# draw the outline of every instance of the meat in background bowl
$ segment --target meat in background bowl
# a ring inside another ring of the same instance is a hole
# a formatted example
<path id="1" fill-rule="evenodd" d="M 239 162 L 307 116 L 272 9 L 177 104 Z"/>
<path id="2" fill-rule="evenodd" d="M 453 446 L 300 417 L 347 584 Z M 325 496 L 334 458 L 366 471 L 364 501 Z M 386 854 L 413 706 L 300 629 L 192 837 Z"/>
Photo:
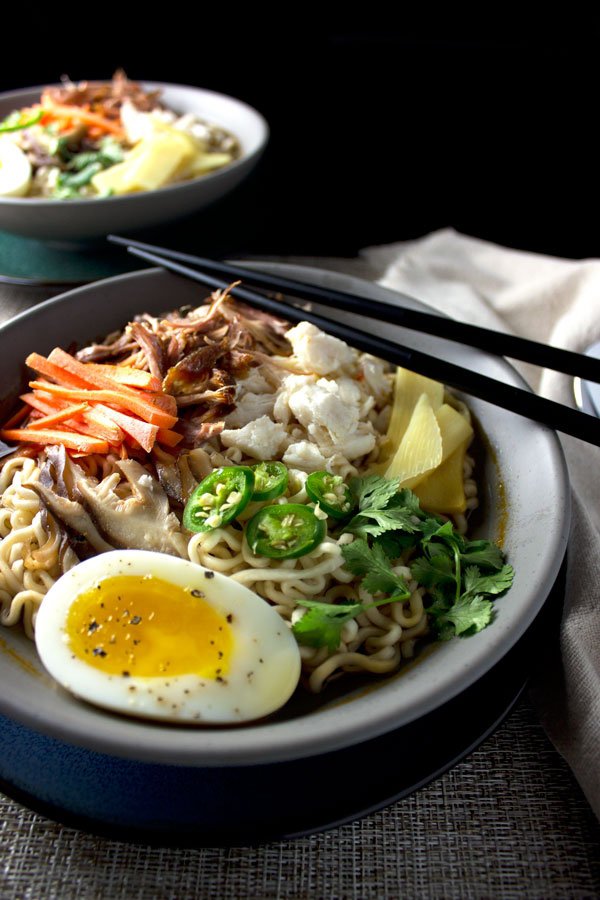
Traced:
<path id="1" fill-rule="evenodd" d="M 478 536 L 499 539 L 517 575 L 510 591 L 496 602 L 496 619 L 481 633 L 440 644 L 395 675 L 357 686 L 350 677 L 317 697 L 296 695 L 284 710 L 273 717 L 238 728 L 184 728 L 126 719 L 88 706 L 60 690 L 45 673 L 30 641 L 17 629 L 3 629 L 0 646 L 1 708 L 5 746 L 0 753 L 0 776 L 26 795 L 73 814 L 124 826 L 166 828 L 176 823 L 199 828 L 228 830 L 227 815 L 242 816 L 249 834 L 252 821 L 289 811 L 304 800 L 306 786 L 319 781 L 319 760 L 357 750 L 362 742 L 385 737 L 442 708 L 484 678 L 516 646 L 543 607 L 558 574 L 565 553 L 569 526 L 569 487 L 564 460 L 557 436 L 545 427 L 469 397 L 468 402 L 481 427 L 487 448 L 478 478 L 484 510 Z M 57 344 L 75 340 L 81 345 L 120 326 L 142 310 L 157 314 L 167 306 L 197 305 L 203 297 L 195 284 L 152 269 L 112 279 L 69 292 L 14 319 L 0 330 L 6 395 L 18 393 L 24 376 L 23 358 L 34 348 L 43 354 Z M 394 338 L 521 388 L 523 379 L 505 362 L 480 352 L 395 328 Z M 269 270 L 388 302 L 398 302 L 398 295 L 372 284 L 329 272 L 268 264 Z M 415 761 L 396 756 L 392 741 L 376 764 L 377 768 L 412 766 Z M 327 784 L 327 796 L 341 799 L 353 789 L 342 779 Z M 276 784 L 275 797 L 266 810 L 258 788 Z M 227 805 L 236 795 L 241 805 L 252 798 L 256 807 L 232 810 Z M 423 309 L 417 301 L 401 296 L 402 304 Z M 384 333 L 385 326 L 372 322 L 372 333 Z M 368 772 L 356 771 L 356 779 L 370 778 Z M 321 801 L 318 790 L 313 797 L 316 809 Z M 417 757 L 425 748 L 410 747 Z"/>
<path id="2" fill-rule="evenodd" d="M 144 82 L 141 86 L 148 91 L 159 91 L 162 105 L 181 115 L 191 113 L 230 132 L 239 142 L 240 153 L 232 162 L 217 170 L 196 178 L 156 189 L 117 196 L 64 200 L 35 197 L 0 197 L 0 229 L 27 237 L 60 242 L 74 242 L 98 239 L 114 231 L 133 230 L 155 226 L 175 220 L 198 211 L 229 193 L 247 176 L 257 162 L 268 140 L 268 126 L 261 114 L 240 100 L 211 91 L 187 86 Z M 14 111 L 39 103 L 42 87 L 0 94 L 0 122 Z"/>

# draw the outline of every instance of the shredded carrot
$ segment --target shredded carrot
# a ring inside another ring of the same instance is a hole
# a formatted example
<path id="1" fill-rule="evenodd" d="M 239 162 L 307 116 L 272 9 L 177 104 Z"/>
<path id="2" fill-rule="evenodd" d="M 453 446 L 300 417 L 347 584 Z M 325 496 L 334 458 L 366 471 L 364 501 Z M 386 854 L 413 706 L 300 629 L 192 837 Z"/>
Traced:
<path id="1" fill-rule="evenodd" d="M 88 386 L 95 388 L 111 390 L 117 390 L 124 396 L 138 399 L 142 397 L 148 402 L 174 417 L 177 418 L 177 408 L 175 398 L 168 394 L 162 392 L 141 392 L 132 387 L 119 383 L 104 372 L 99 372 L 93 368 L 88 368 L 89 364 L 83 363 L 59 348 L 55 348 L 49 355 L 48 360 L 64 369 L 69 373 L 87 382 Z M 127 408 L 125 403 L 121 404 Z"/>
<path id="2" fill-rule="evenodd" d="M 69 405 L 64 401 L 39 391 L 37 392 L 31 392 L 20 395 L 20 399 L 24 401 L 30 407 L 44 414 L 50 414 Z M 3 426 L 8 428 L 8 425 Z"/>
<path id="3" fill-rule="evenodd" d="M 39 375 L 28 384 L 32 390 L 20 396 L 26 405 L 6 425 L 3 433 L 15 435 L 14 439 L 36 443 L 63 443 L 73 456 L 108 452 L 111 448 L 125 458 L 151 452 L 157 440 L 170 447 L 175 447 L 183 437 L 171 429 L 178 421 L 176 399 L 163 391 L 160 379 L 134 366 L 84 363 L 60 348 L 54 348 L 47 358 L 35 352 L 27 357 L 26 364 Z M 28 421 L 25 428 L 13 429 L 22 420 Z M 62 429 L 53 428 L 62 422 Z M 31 413 L 30 420 L 24 418 Z"/>
<path id="4" fill-rule="evenodd" d="M 67 371 L 63 368 L 59 366 L 37 353 L 31 353 L 25 360 L 27 366 L 42 375 L 49 378 L 58 383 L 68 387 L 86 387 L 87 383 L 82 377 Z"/>
<path id="5" fill-rule="evenodd" d="M 158 442 L 169 447 L 176 447 L 183 439 L 183 435 L 171 430 L 163 428 L 159 428 L 157 435 Z"/>
<path id="6" fill-rule="evenodd" d="M 80 403 L 80 404 L 68 406 L 51 414 L 35 419 L 28 424 L 28 428 L 36 429 L 41 428 L 45 428 L 66 421 L 88 409 L 87 403 Z"/>
<path id="7" fill-rule="evenodd" d="M 115 389 L 115 379 L 109 378 L 106 373 L 100 372 L 86 364 L 81 362 L 65 351 L 57 347 L 52 350 L 48 357 L 48 361 L 61 369 L 64 373 L 66 378 L 74 376 L 83 381 L 86 387 L 91 388 L 96 388 Z M 134 390 L 122 385 L 122 391 L 130 391 L 134 394 Z"/>
<path id="8" fill-rule="evenodd" d="M 124 135 L 123 128 L 119 123 L 109 119 L 102 115 L 75 105 L 64 105 L 55 103 L 47 92 L 43 92 L 41 101 L 44 109 L 56 118 L 69 119 L 81 122 L 85 125 L 95 127 L 104 133 L 108 133 L 112 134 L 116 137 L 123 139 Z"/>
<path id="9" fill-rule="evenodd" d="M 23 421 L 29 412 L 30 411 L 28 405 L 25 404 L 7 420 L 2 427 L 6 429 L 7 428 L 11 428 Z"/>
<path id="10" fill-rule="evenodd" d="M 127 410 L 134 413 L 148 423 L 162 427 L 169 428 L 176 424 L 178 418 L 164 412 L 156 406 L 149 402 L 142 396 L 131 395 L 116 390 L 108 389 L 89 390 L 81 389 L 72 389 L 45 382 L 31 381 L 30 387 L 53 394 L 67 400 L 79 400 L 114 405 L 118 407 L 123 407 Z"/>
<path id="11" fill-rule="evenodd" d="M 105 405 L 101 405 L 100 409 L 108 418 L 113 420 L 125 433 L 137 441 L 140 446 L 149 453 L 153 447 L 157 436 L 158 428 L 156 425 L 152 425 L 133 417 L 120 412 Z"/>
<path id="12" fill-rule="evenodd" d="M 164 412 L 172 416 L 177 420 L 177 401 L 172 395 L 164 393 L 146 392 L 147 399 Z"/>
<path id="13" fill-rule="evenodd" d="M 87 363 L 88 371 L 94 371 L 101 375 L 108 377 L 122 385 L 138 388 L 159 393 L 162 391 L 162 383 L 159 378 L 144 370 L 134 368 L 130 366 L 118 365 Z"/>
<path id="14" fill-rule="evenodd" d="M 113 421 L 108 419 L 97 407 L 93 406 L 87 411 L 82 416 L 90 428 L 90 430 L 98 436 L 103 438 L 114 444 L 120 444 L 124 438 L 124 433 Z"/>
<path id="15" fill-rule="evenodd" d="M 95 407 L 89 407 L 81 415 L 82 421 L 74 421 L 68 420 L 64 423 L 81 433 L 106 440 L 112 444 L 118 444 L 122 442 L 124 435 L 120 428 L 113 422 L 105 417 Z M 68 402 L 43 391 L 37 391 L 21 395 L 21 399 L 28 403 L 30 407 L 50 416 L 54 411 L 64 409 L 70 405 Z"/>
<path id="16" fill-rule="evenodd" d="M 27 443 L 54 444 L 61 444 L 67 448 L 87 453 L 97 453 L 104 454 L 108 453 L 109 447 L 108 442 L 99 440 L 88 436 L 75 433 L 55 430 L 37 430 L 25 428 L 26 429 L 0 429 L 0 438 Z"/>

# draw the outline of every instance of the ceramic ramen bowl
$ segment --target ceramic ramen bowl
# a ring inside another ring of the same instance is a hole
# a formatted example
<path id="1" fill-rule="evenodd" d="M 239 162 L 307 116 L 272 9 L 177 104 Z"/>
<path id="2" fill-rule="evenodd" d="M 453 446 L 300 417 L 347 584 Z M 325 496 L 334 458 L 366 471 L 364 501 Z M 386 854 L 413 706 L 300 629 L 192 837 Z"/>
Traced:
<path id="1" fill-rule="evenodd" d="M 298 690 L 286 707 L 263 721 L 243 726 L 211 728 L 181 727 L 131 719 L 90 706 L 61 690 L 42 669 L 33 645 L 18 628 L 0 630 L 0 715 L 5 719 L 0 739 L 0 777 L 26 798 L 36 798 L 48 806 L 116 828 L 155 828 L 157 833 L 182 824 L 194 833 L 219 834 L 247 826 L 248 835 L 261 815 L 275 816 L 275 809 L 306 803 L 319 761 L 359 751 L 364 742 L 384 742 L 378 766 L 407 764 L 397 757 L 398 744 L 389 738 L 451 708 L 465 692 L 474 690 L 509 657 L 545 605 L 564 559 L 569 531 L 569 483 L 559 440 L 551 430 L 474 398 L 466 398 L 481 428 L 482 460 L 477 474 L 482 510 L 476 534 L 500 541 L 516 573 L 513 588 L 497 601 L 494 622 L 477 635 L 434 645 L 391 677 L 341 679 L 316 698 Z M 198 285 L 159 270 L 144 270 L 72 290 L 9 321 L 0 330 L 3 396 L 14 398 L 26 378 L 23 360 L 33 350 L 44 354 L 57 344 L 86 343 L 122 326 L 136 313 L 201 303 L 205 295 Z M 432 353 L 522 388 L 523 380 L 506 361 L 437 339 L 373 322 L 371 330 Z M 388 302 L 423 308 L 417 301 L 360 280 L 315 269 L 269 264 L 267 269 Z M 289 786 L 267 813 L 256 795 L 266 785 L 276 786 L 274 795 Z M 332 776 L 328 795 L 343 806 L 344 784 Z M 324 311 L 363 328 L 364 319 Z M 411 748 L 413 760 L 427 749 L 418 745 Z M 433 738 L 453 740 L 451 722 L 446 735 Z M 229 826 L 233 808 L 238 818 Z"/>
<path id="2" fill-rule="evenodd" d="M 203 119 L 222 127 L 236 136 L 241 146 L 241 154 L 234 162 L 208 175 L 155 190 L 119 196 L 61 201 L 40 198 L 0 197 L 0 229 L 23 236 L 57 242 L 80 242 L 101 237 L 113 232 L 123 232 L 155 226 L 195 213 L 229 193 L 248 175 L 257 162 L 268 140 L 268 126 L 263 117 L 250 106 L 234 98 L 211 91 L 193 87 L 170 84 L 143 82 L 142 87 L 147 90 L 159 89 L 165 106 L 181 114 L 194 113 Z M 39 101 L 41 87 L 0 94 L 0 121 L 12 111 Z"/>

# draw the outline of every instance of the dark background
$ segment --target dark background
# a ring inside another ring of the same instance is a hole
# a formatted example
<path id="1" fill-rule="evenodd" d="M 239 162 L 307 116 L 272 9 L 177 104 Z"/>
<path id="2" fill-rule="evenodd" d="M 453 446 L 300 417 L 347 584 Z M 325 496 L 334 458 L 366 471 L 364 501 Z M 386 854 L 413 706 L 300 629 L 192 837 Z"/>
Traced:
<path id="1" fill-rule="evenodd" d="M 598 93 L 599 89 L 598 30 L 596 18 L 576 21 L 566 11 L 539 17 L 487 11 L 486 19 L 457 22 L 456 16 L 428 11 L 417 17 L 365 5 L 358 16 L 327 7 L 328 16 L 316 5 L 281 5 L 267 16 L 259 7 L 241 14 L 223 7 L 213 11 L 196 6 L 90 10 L 29 7 L 30 26 L 23 32 L 23 9 L 3 12 L 4 34 L 20 35 L 20 50 L 0 60 L 0 90 L 57 81 L 64 72 L 74 79 L 105 78 L 121 65 L 131 78 L 193 84 L 232 94 L 252 104 L 264 114 L 273 130 L 269 147 L 254 176 L 231 197 L 195 220 L 192 244 L 199 252 L 352 255 L 363 246 L 413 238 L 443 226 L 515 247 L 570 257 L 600 256 L 597 216 L 599 185 Z"/>

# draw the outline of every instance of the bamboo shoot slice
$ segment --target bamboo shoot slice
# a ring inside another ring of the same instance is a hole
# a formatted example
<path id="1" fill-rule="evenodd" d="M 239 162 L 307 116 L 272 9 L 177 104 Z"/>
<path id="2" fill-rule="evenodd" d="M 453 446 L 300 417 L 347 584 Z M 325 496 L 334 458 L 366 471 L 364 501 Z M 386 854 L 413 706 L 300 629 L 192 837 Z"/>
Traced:
<path id="1" fill-rule="evenodd" d="M 396 371 L 394 387 L 394 403 L 386 437 L 386 445 L 389 449 L 388 458 L 400 444 L 407 429 L 415 408 L 421 395 L 425 394 L 429 399 L 434 412 L 440 408 L 443 402 L 444 388 L 442 384 L 400 367 Z"/>
<path id="2" fill-rule="evenodd" d="M 385 473 L 386 478 L 399 477 L 401 486 L 411 488 L 442 462 L 442 435 L 429 396 L 422 393 L 417 402 L 403 437 Z"/>
<path id="3" fill-rule="evenodd" d="M 473 428 L 464 416 L 451 406 L 447 404 L 443 404 L 435 413 L 442 437 L 442 463 L 446 461 L 455 450 L 462 445 L 468 446 L 472 439 L 473 435 Z"/>
<path id="4" fill-rule="evenodd" d="M 423 508 L 429 512 L 448 515 L 465 512 L 466 506 L 466 499 L 464 491 L 464 460 L 468 442 L 466 441 L 451 453 L 445 461 L 434 471 L 422 480 L 414 489 L 420 501 Z"/>

